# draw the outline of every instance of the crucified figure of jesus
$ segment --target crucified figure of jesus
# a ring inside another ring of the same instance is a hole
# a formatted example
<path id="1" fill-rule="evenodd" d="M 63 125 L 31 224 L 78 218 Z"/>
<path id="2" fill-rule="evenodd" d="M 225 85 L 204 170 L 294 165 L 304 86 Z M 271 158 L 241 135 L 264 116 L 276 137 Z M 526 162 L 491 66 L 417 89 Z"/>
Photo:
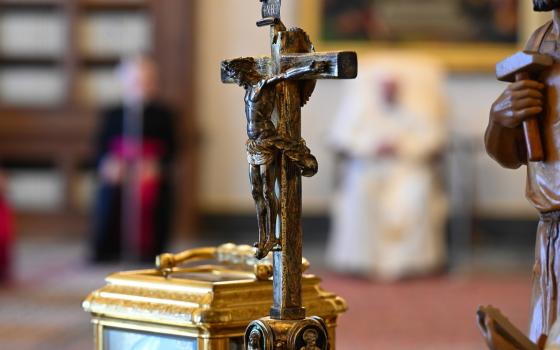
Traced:
<path id="1" fill-rule="evenodd" d="M 276 163 L 281 152 L 297 166 L 303 176 L 309 177 L 315 175 L 318 169 L 317 161 L 305 144 L 303 140 L 289 140 L 279 137 L 275 126 L 272 120 L 272 116 L 276 106 L 276 85 L 285 81 L 295 79 L 305 79 L 306 75 L 319 74 L 328 70 L 330 63 L 322 61 L 314 61 L 306 66 L 290 69 L 283 73 L 272 76 L 263 76 L 258 72 L 255 59 L 251 58 L 239 58 L 223 62 L 223 70 L 227 76 L 245 89 L 245 110 L 247 121 L 247 128 L 248 140 L 246 146 L 248 161 L 250 165 L 249 174 L 252 190 L 252 195 L 256 205 L 259 236 L 259 242 L 255 243 L 257 250 L 256 258 L 263 259 L 272 249 L 280 249 L 280 242 L 276 235 L 276 220 L 278 213 L 278 199 L 275 193 L 275 185 L 277 177 Z"/>

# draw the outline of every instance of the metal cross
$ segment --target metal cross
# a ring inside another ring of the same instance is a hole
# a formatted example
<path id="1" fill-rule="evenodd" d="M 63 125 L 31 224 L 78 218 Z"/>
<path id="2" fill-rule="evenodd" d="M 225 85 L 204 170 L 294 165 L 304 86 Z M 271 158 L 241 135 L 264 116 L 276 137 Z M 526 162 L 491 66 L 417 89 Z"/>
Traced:
<path id="1" fill-rule="evenodd" d="M 305 32 L 299 28 L 287 30 L 280 20 L 281 0 L 261 0 L 263 18 L 256 25 L 271 27 L 271 56 L 265 57 L 232 59 L 222 62 L 222 82 L 227 83 L 238 83 L 246 89 L 245 97 L 249 136 L 248 149 L 252 172 L 253 193 L 260 216 L 259 230 L 262 253 L 273 250 L 273 282 L 274 294 L 270 317 L 279 320 L 299 320 L 305 318 L 305 311 L 302 305 L 301 285 L 302 271 L 302 230 L 301 226 L 302 196 L 301 176 L 311 176 L 317 171 L 304 168 L 314 160 L 301 137 L 301 109 L 309 99 L 314 89 L 316 80 L 323 79 L 354 79 L 357 74 L 357 57 L 355 52 L 339 52 L 315 53 L 313 45 Z M 272 175 L 278 199 L 278 206 L 267 191 L 271 190 L 266 182 Z M 272 237 L 263 237 L 273 226 L 276 232 L 268 232 Z M 280 225 L 271 222 L 278 217 Z M 271 212 L 274 208 L 278 208 L 278 212 Z M 259 186 L 267 187 L 263 191 Z M 272 242 L 268 247 L 265 242 Z"/>

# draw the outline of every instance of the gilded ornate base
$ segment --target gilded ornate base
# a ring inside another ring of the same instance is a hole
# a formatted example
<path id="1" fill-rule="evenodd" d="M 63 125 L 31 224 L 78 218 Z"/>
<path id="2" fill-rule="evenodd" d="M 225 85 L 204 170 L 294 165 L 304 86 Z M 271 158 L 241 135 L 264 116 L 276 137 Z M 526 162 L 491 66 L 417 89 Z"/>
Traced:
<path id="1" fill-rule="evenodd" d="M 326 350 L 330 349 L 328 331 L 324 321 L 318 317 L 312 317 L 300 320 L 276 320 L 269 317 L 266 317 L 249 324 L 245 334 L 245 350 Z"/>

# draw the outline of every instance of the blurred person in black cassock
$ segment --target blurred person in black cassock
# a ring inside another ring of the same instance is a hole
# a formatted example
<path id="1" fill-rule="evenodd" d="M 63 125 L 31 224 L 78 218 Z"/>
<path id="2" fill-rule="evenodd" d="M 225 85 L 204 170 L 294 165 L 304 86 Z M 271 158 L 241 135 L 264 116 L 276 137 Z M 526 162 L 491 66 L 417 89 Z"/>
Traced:
<path id="1" fill-rule="evenodd" d="M 93 262 L 113 261 L 123 257 L 134 260 L 151 261 L 164 250 L 169 236 L 171 217 L 171 167 L 175 146 L 173 120 L 173 111 L 158 99 L 158 77 L 157 66 L 149 57 L 141 56 L 123 62 L 116 73 L 123 86 L 123 103 L 104 111 L 101 127 L 97 137 L 96 156 L 99 183 L 94 211 L 94 218 L 92 248 L 92 258 Z"/>

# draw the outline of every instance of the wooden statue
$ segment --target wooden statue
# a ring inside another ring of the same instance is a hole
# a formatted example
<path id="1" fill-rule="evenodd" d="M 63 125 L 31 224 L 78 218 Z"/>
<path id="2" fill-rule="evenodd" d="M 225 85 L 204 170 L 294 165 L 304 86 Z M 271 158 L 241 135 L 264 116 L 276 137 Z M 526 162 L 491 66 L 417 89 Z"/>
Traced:
<path id="1" fill-rule="evenodd" d="M 271 26 L 271 57 L 239 58 L 222 62 L 222 82 L 227 83 L 237 83 L 245 89 L 245 107 L 248 137 L 247 152 L 252 193 L 257 209 L 259 240 L 255 245 L 257 249 L 256 258 L 263 258 L 272 250 L 273 264 L 273 305 L 270 311 L 270 317 L 255 321 L 249 325 L 245 337 L 245 349 L 328 349 L 328 338 L 326 327 L 320 318 L 306 317 L 301 294 L 302 262 L 301 197 L 301 176 L 314 176 L 318 169 L 317 162 L 310 152 L 301 136 L 301 110 L 313 92 L 316 79 L 354 79 L 357 74 L 357 55 L 353 52 L 316 53 L 307 34 L 299 28 L 287 30 L 280 20 L 281 0 L 262 0 L 262 18 L 256 26 Z"/>
<path id="2" fill-rule="evenodd" d="M 557 318 L 560 307 L 558 300 L 560 269 L 560 242 L 559 238 L 560 220 L 560 98 L 558 94 L 560 87 L 560 49 L 557 44 L 560 39 L 560 0 L 533 0 L 535 11 L 553 11 L 553 19 L 535 31 L 528 43 L 524 52 L 517 54 L 497 65 L 497 75 L 500 80 L 513 81 L 492 106 L 489 123 L 485 135 L 485 143 L 488 154 L 504 167 L 514 169 L 523 165 L 527 166 L 527 198 L 541 214 L 536 243 L 536 261 L 534 266 L 533 293 L 529 337 L 535 343 L 548 334 Z"/>

